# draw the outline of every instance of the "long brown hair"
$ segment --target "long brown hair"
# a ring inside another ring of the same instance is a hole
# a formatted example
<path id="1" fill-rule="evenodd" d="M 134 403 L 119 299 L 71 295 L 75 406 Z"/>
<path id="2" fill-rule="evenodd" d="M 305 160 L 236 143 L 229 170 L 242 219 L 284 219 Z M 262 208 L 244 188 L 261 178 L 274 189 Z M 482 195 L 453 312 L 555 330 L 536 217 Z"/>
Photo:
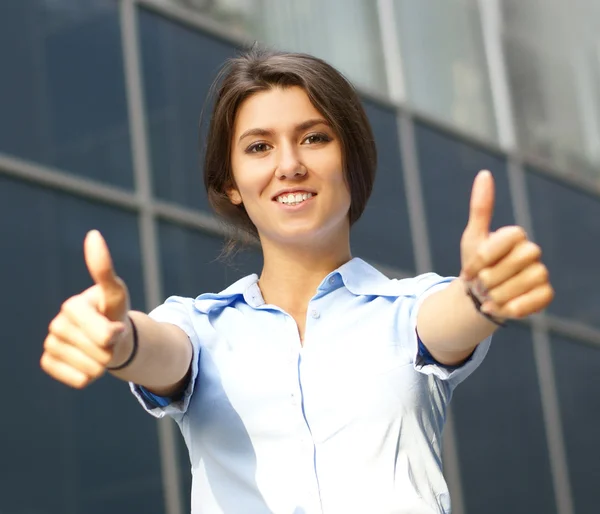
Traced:
<path id="1" fill-rule="evenodd" d="M 236 227 L 253 236 L 258 234 L 243 205 L 232 205 L 226 191 L 235 185 L 231 164 L 231 148 L 235 117 L 242 102 L 253 94 L 273 88 L 299 86 L 306 92 L 311 102 L 330 124 L 340 139 L 345 177 L 349 187 L 351 199 L 349 219 L 351 225 L 357 221 L 362 214 L 372 190 L 375 177 L 377 154 L 371 127 L 356 91 L 344 76 L 323 60 L 305 54 L 268 51 L 256 47 L 243 54 L 227 61 L 213 84 L 213 92 L 216 97 L 207 137 L 204 167 L 204 180 L 209 202 L 217 214 Z"/>

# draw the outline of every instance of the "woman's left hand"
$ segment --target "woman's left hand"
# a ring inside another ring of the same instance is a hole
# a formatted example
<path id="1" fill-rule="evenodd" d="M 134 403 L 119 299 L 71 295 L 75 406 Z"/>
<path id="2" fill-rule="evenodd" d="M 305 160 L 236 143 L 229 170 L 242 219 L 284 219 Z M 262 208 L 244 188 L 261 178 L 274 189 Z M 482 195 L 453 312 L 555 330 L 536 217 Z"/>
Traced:
<path id="1" fill-rule="evenodd" d="M 505 226 L 490 234 L 490 227 L 494 204 L 494 181 L 490 171 L 481 171 L 474 181 L 471 197 L 469 220 L 461 239 L 461 277 L 483 303 L 480 310 L 497 318 L 522 318 L 542 310 L 549 305 L 554 296 L 554 291 L 550 283 L 548 270 L 541 260 L 541 250 L 538 245 L 528 240 L 525 230 L 518 226 Z"/>

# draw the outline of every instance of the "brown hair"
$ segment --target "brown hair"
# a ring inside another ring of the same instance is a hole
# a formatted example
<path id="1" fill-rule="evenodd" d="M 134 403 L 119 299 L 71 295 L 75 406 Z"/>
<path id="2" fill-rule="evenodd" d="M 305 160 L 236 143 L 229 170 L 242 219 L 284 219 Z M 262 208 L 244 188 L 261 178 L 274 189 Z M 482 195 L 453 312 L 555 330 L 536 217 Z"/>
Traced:
<path id="1" fill-rule="evenodd" d="M 253 48 L 243 55 L 228 60 L 212 85 L 216 99 L 208 131 L 204 167 L 204 181 L 209 201 L 215 211 L 227 221 L 250 235 L 257 237 L 258 233 L 243 205 L 233 205 L 227 195 L 227 190 L 235 185 L 231 164 L 231 146 L 236 113 L 243 101 L 253 94 L 273 88 L 298 86 L 304 89 L 311 102 L 330 124 L 340 139 L 342 151 L 342 160 L 351 198 L 349 220 L 351 225 L 356 222 L 363 213 L 374 183 L 377 157 L 374 139 L 370 125 L 358 95 L 352 85 L 334 68 L 322 60 L 306 54 L 276 52 Z"/>

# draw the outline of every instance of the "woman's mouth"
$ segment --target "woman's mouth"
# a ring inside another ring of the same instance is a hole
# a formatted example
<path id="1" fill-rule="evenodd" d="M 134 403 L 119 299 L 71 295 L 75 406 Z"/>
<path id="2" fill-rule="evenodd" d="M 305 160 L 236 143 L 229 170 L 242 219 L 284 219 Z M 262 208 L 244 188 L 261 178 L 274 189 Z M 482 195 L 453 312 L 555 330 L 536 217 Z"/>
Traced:
<path id="1" fill-rule="evenodd" d="M 274 200 L 282 204 L 291 206 L 298 205 L 302 203 L 316 195 L 309 192 L 296 192 L 294 193 L 287 193 L 277 196 Z"/>

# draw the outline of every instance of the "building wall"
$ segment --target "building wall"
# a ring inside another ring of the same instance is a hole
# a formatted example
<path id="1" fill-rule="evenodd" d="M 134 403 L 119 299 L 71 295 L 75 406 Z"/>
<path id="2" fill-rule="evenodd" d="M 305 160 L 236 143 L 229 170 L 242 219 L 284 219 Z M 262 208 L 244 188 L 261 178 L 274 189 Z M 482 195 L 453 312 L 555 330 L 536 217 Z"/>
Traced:
<path id="1" fill-rule="evenodd" d="M 211 80 L 223 60 L 234 54 L 250 24 L 236 0 L 197 3 L 221 6 L 220 14 L 190 10 L 186 2 L 111 0 L 5 0 L 0 3 L 0 233 L 3 244 L 0 259 L 0 316 L 5 328 L 0 380 L 7 408 L 0 427 L 0 514 L 184 513 L 189 510 L 189 463 L 179 435 L 171 422 L 156 423 L 142 412 L 123 384 L 108 376 L 84 391 L 71 391 L 43 374 L 38 364 L 47 326 L 65 298 L 91 285 L 83 260 L 82 241 L 87 229 L 98 228 L 106 235 L 118 271 L 130 287 L 133 309 L 149 310 L 170 294 L 191 295 L 220 290 L 240 276 L 260 271 L 261 257 L 255 249 L 242 253 L 231 266 L 217 260 L 223 244 L 223 229 L 210 213 L 198 164 L 198 121 Z M 581 150 L 585 170 L 549 166 L 544 158 L 513 146 L 501 111 L 519 103 L 492 88 L 494 46 L 474 51 L 493 15 L 481 16 L 480 4 L 458 0 L 446 4 L 448 24 L 440 23 L 440 3 L 427 0 L 425 10 L 413 12 L 408 2 L 379 2 L 376 13 L 356 0 L 352 6 L 370 21 L 357 38 L 381 41 L 360 58 L 373 68 L 361 83 L 360 65 L 329 48 L 330 55 L 360 86 L 379 149 L 380 163 L 373 198 L 353 233 L 353 251 L 392 276 L 403 277 L 432 269 L 444 275 L 459 271 L 458 242 L 466 221 L 471 181 L 480 168 L 492 169 L 498 186 L 494 225 L 521 223 L 543 248 L 558 296 L 546 314 L 500 331 L 484 364 L 455 394 L 445 440 L 446 472 L 457 514 L 535 513 L 584 514 L 596 512 L 595 485 L 600 479 L 594 442 L 600 415 L 600 295 L 598 267 L 600 262 L 600 171 Z M 256 28 L 264 40 L 277 44 L 274 23 Z M 424 47 L 416 27 L 437 27 Z M 392 35 L 384 14 L 391 4 L 396 9 Z M 448 27 L 460 27 L 469 41 L 457 42 Z M 276 12 L 281 23 L 298 18 L 284 10 Z M 446 61 L 435 51 L 450 42 Z M 325 2 L 334 18 L 341 3 Z M 306 45 L 300 34 L 288 47 Z M 402 70 L 390 56 L 402 56 Z M 440 93 L 451 99 L 435 104 Z M 461 66 L 443 67 L 452 60 Z"/>

